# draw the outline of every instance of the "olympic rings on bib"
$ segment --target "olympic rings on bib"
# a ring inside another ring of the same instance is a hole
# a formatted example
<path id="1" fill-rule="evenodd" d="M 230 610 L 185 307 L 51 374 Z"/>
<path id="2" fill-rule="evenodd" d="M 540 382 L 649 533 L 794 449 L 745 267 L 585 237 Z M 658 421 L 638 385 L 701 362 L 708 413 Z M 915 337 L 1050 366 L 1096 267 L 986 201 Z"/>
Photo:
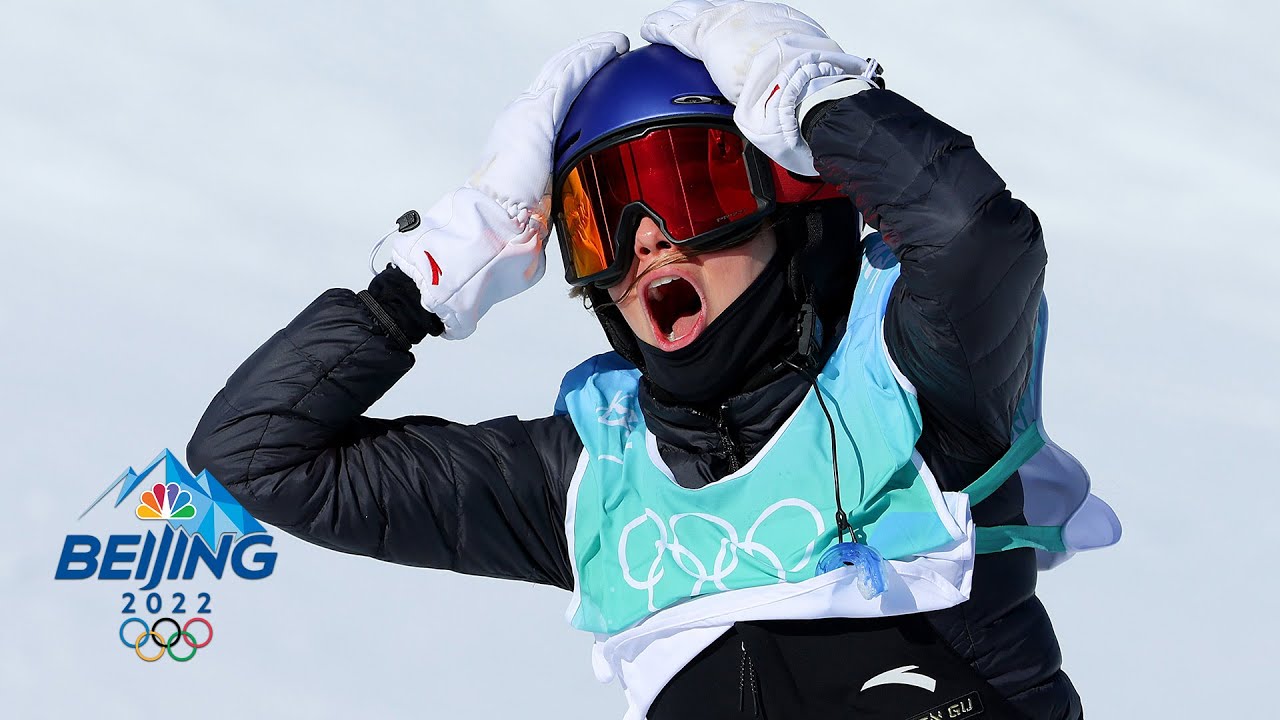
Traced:
<path id="1" fill-rule="evenodd" d="M 118 631 L 119 638 L 126 647 L 134 650 L 136 655 L 145 662 L 155 662 L 166 655 L 178 662 L 187 662 L 195 656 L 198 650 L 209 645 L 213 638 L 213 627 L 208 619 L 196 616 L 191 618 L 181 625 L 174 619 L 169 617 L 161 617 L 148 626 L 145 621 L 137 617 L 125 618 Z M 132 623 L 137 623 L 143 628 L 132 643 L 126 639 L 125 630 Z M 195 623 L 203 624 L 207 632 L 207 637 L 198 643 L 196 637 L 189 629 Z M 144 654 L 142 648 L 152 641 L 161 649 L 153 655 Z M 180 645 L 180 641 L 192 649 L 185 655 L 176 654 L 175 649 Z M 173 626 L 173 631 L 166 636 L 157 629 L 166 622 Z"/>

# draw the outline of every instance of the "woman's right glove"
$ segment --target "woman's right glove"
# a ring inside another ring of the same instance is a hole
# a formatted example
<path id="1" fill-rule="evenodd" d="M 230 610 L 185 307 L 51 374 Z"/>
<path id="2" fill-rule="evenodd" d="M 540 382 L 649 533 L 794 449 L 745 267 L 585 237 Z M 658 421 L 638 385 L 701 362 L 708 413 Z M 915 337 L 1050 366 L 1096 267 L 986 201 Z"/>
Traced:
<path id="1" fill-rule="evenodd" d="M 621 33 L 607 32 L 585 37 L 547 61 L 529 89 L 507 106 L 498 117 L 486 144 L 479 168 L 461 188 L 445 195 L 411 228 L 396 233 L 391 246 L 392 262 L 415 281 L 421 293 L 422 306 L 442 320 L 446 339 L 462 339 L 473 333 L 480 317 L 493 305 L 529 288 L 541 278 L 545 268 L 545 241 L 550 233 L 550 187 L 554 140 L 570 105 L 590 77 L 605 64 L 629 50 L 629 39 Z"/>
<path id="2" fill-rule="evenodd" d="M 650 42 L 669 45 L 704 63 L 715 84 L 735 107 L 734 120 L 746 138 L 773 160 L 792 172 L 808 176 L 817 175 L 812 155 L 800 132 L 805 112 L 823 101 L 841 98 L 875 86 L 879 63 L 844 52 L 817 22 L 800 11 L 779 3 L 729 0 L 679 0 L 645 18 L 640 34 Z"/>

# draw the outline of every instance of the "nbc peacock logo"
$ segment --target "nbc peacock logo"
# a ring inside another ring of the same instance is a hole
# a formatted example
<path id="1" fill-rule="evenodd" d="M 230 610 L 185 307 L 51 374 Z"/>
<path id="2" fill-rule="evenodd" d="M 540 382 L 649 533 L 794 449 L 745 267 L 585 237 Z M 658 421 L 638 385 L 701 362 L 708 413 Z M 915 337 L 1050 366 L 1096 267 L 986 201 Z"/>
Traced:
<path id="1" fill-rule="evenodd" d="M 167 484 L 157 483 L 150 489 L 143 492 L 138 505 L 135 510 L 135 514 L 138 519 L 147 520 L 192 519 L 197 515 L 196 507 L 191 503 L 192 495 L 183 489 L 176 483 L 172 482 Z"/>

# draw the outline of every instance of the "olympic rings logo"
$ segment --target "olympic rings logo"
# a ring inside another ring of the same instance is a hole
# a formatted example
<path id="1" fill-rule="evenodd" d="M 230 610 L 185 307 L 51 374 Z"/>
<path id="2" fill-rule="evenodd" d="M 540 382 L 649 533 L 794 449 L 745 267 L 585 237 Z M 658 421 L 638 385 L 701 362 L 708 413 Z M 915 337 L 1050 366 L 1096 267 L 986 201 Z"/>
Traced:
<path id="1" fill-rule="evenodd" d="M 708 513 L 678 513 L 665 521 L 653 510 L 647 509 L 623 528 L 618 541 L 618 559 L 625 582 L 634 589 L 647 591 L 649 612 L 658 611 L 655 601 L 655 589 L 664 577 L 663 559 L 668 552 L 679 569 L 694 581 L 688 596 L 700 595 L 704 585 L 709 582 L 722 592 L 729 589 L 724 580 L 739 567 L 739 552 L 766 559 L 779 583 L 786 582 L 787 572 L 798 572 L 811 561 L 817 541 L 825 530 L 824 518 L 813 505 L 799 498 L 788 498 L 777 502 L 765 509 L 742 537 L 730 521 Z M 754 538 L 765 521 L 783 508 L 795 508 L 812 519 L 816 532 L 803 550 L 801 559 L 792 568 L 786 568 L 780 554 Z M 677 530 L 678 523 L 687 518 L 696 519 L 719 528 L 723 534 L 716 548 L 703 548 L 715 552 L 714 561 L 709 564 L 700 559 L 693 549 L 681 543 Z M 628 558 L 627 546 L 631 532 L 651 521 L 659 533 L 653 544 L 655 553 L 643 580 L 634 576 Z"/>
<path id="2" fill-rule="evenodd" d="M 202 617 L 193 617 L 180 627 L 177 621 L 169 617 L 161 617 L 149 626 L 141 618 L 131 617 L 124 620 L 119 629 L 119 638 L 126 648 L 132 648 L 140 659 L 146 662 L 155 662 L 166 655 L 178 662 L 187 662 L 195 656 L 198 650 L 209 645 L 213 638 L 213 630 L 208 620 Z M 143 629 L 131 644 L 126 638 L 124 629 L 131 623 L 138 623 Z M 207 634 L 203 642 L 197 642 L 195 636 L 188 629 L 195 623 L 203 623 Z M 142 648 L 153 640 L 160 651 L 152 655 L 144 654 Z M 168 638 L 157 630 L 165 622 L 173 625 L 174 631 Z M 175 653 L 174 648 L 179 646 L 179 640 L 191 648 L 190 652 L 182 656 Z"/>

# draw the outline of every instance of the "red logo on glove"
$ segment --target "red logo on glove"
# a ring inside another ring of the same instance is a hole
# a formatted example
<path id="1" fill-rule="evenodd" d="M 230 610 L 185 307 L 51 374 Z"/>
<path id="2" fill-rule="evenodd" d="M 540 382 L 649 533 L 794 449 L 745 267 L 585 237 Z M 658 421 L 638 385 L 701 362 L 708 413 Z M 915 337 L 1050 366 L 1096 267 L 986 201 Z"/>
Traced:
<path id="1" fill-rule="evenodd" d="M 428 251 L 424 250 L 430 265 L 433 275 L 431 283 L 434 286 L 439 284 L 439 279 L 442 273 L 442 271 L 440 267 Z"/>

